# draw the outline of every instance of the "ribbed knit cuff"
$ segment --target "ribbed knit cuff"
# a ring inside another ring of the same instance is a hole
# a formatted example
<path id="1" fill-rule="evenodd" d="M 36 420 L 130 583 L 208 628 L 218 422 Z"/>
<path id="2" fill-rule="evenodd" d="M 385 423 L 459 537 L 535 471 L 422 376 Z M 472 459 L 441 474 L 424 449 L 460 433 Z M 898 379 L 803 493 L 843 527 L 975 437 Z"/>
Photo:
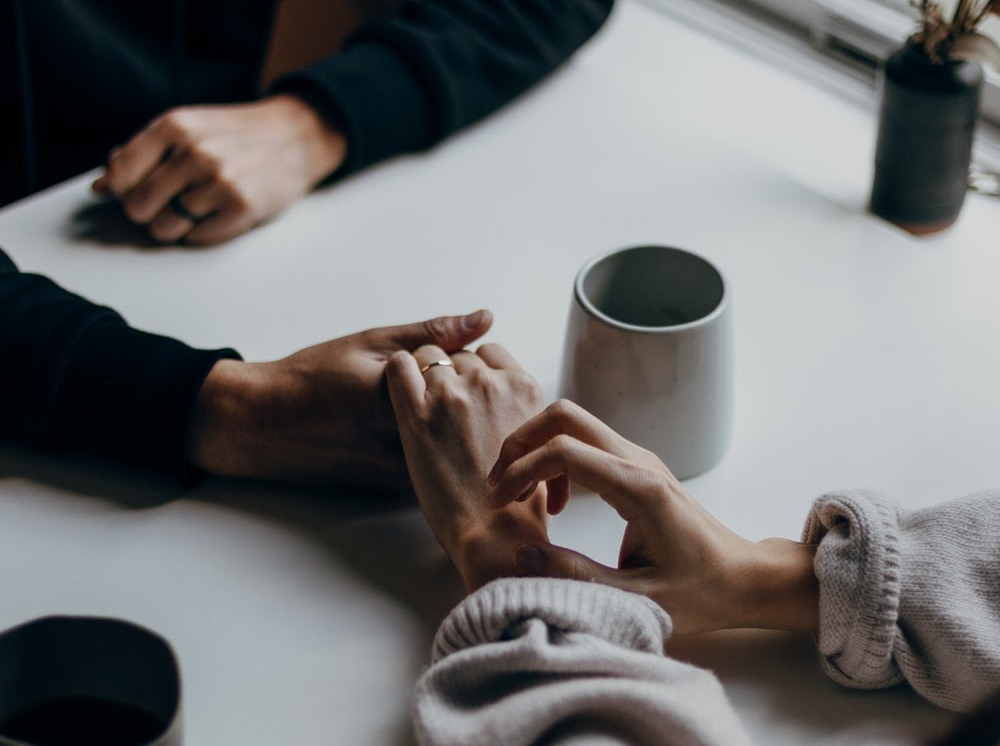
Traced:
<path id="1" fill-rule="evenodd" d="M 240 357 L 233 349 L 197 350 L 173 339 L 132 329 L 116 317 L 106 317 L 90 326 L 78 339 L 63 373 L 50 424 L 52 446 L 57 449 L 100 456 L 163 472 L 184 480 L 192 476 L 187 465 L 191 416 L 198 393 L 211 368 L 221 359 Z"/>
<path id="2" fill-rule="evenodd" d="M 468 597 L 451 612 L 439 629 L 434 642 L 432 655 L 434 663 L 455 652 L 502 639 L 510 628 L 527 619 L 540 619 L 553 628 L 593 635 L 625 648 L 659 655 L 672 630 L 671 620 L 663 609 L 645 597 L 600 584 L 561 579 L 533 578 L 507 578 L 491 582 Z"/>
<path id="3" fill-rule="evenodd" d="M 904 679 L 893 658 L 893 644 L 899 612 L 901 584 L 900 571 L 899 523 L 901 512 L 898 506 L 876 493 L 858 490 L 844 493 L 823 495 L 815 500 L 803 532 L 803 542 L 818 545 L 814 566 L 820 587 L 818 647 L 823 668 L 830 677 L 845 686 L 861 689 L 885 688 L 899 683 Z"/>
<path id="4" fill-rule="evenodd" d="M 312 106 L 332 125 L 340 129 L 347 141 L 347 155 L 336 176 L 343 176 L 395 155 L 428 147 L 434 140 L 428 96 L 412 65 L 394 48 L 380 39 L 349 39 L 341 52 L 308 68 L 282 77 L 271 87 L 271 91 L 291 93 L 299 96 Z"/>

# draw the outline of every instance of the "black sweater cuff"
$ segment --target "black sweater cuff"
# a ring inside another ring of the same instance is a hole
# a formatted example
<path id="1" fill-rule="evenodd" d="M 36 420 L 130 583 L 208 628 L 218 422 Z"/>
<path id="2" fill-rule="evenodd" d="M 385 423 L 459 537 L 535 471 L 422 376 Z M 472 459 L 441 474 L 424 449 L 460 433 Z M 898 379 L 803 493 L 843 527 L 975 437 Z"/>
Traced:
<path id="1" fill-rule="evenodd" d="M 435 141 L 428 98 L 413 68 L 397 50 L 387 44 L 364 42 L 347 48 L 337 55 L 305 69 L 280 78 L 270 91 L 295 94 L 315 108 L 328 123 L 342 132 L 348 143 L 347 157 L 335 175 L 343 176 L 398 154 L 427 148 Z"/>
<path id="2" fill-rule="evenodd" d="M 189 427 L 198 393 L 208 373 L 219 359 L 239 359 L 234 349 L 196 350 L 176 340 L 134 329 L 110 314 L 91 324 L 79 337 L 64 369 L 50 422 L 50 446 L 54 449 L 99 456 L 166 473 L 186 481 L 191 474 L 188 463 Z"/>

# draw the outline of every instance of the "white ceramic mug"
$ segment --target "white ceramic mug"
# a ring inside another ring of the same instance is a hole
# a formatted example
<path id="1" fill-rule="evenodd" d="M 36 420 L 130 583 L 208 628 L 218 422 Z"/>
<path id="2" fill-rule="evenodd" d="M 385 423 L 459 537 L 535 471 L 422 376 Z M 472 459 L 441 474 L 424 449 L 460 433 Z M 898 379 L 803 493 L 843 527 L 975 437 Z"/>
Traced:
<path id="1" fill-rule="evenodd" d="M 720 271 L 704 258 L 682 249 L 660 246 L 640 246 L 613 251 L 589 260 L 577 274 L 562 366 L 560 394 L 584 407 L 626 438 L 656 453 L 679 479 L 695 476 L 715 466 L 722 459 L 729 441 L 733 382 L 733 352 L 729 288 Z"/>

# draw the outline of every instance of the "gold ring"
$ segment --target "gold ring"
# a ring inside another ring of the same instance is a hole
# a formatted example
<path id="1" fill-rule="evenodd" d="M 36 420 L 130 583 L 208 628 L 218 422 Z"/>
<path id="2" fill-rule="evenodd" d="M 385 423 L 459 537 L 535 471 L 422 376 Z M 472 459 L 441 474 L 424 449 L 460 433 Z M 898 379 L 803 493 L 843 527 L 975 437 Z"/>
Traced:
<path id="1" fill-rule="evenodd" d="M 423 374 L 430 369 L 437 366 L 454 367 L 452 360 L 448 359 L 443 359 L 441 360 L 435 361 L 423 366 L 420 370 L 420 373 Z"/>

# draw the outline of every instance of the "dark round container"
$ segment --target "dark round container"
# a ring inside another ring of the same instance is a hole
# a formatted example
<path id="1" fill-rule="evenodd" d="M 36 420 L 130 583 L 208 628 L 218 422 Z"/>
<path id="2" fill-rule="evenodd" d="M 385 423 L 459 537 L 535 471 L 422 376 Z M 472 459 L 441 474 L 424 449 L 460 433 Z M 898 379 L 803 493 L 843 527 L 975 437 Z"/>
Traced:
<path id="1" fill-rule="evenodd" d="M 967 189 L 969 167 L 983 77 L 979 63 L 965 61 L 933 62 L 911 39 L 887 60 L 882 77 L 882 98 L 870 211 L 915 234 L 929 233 L 949 227 L 959 215 Z"/>

